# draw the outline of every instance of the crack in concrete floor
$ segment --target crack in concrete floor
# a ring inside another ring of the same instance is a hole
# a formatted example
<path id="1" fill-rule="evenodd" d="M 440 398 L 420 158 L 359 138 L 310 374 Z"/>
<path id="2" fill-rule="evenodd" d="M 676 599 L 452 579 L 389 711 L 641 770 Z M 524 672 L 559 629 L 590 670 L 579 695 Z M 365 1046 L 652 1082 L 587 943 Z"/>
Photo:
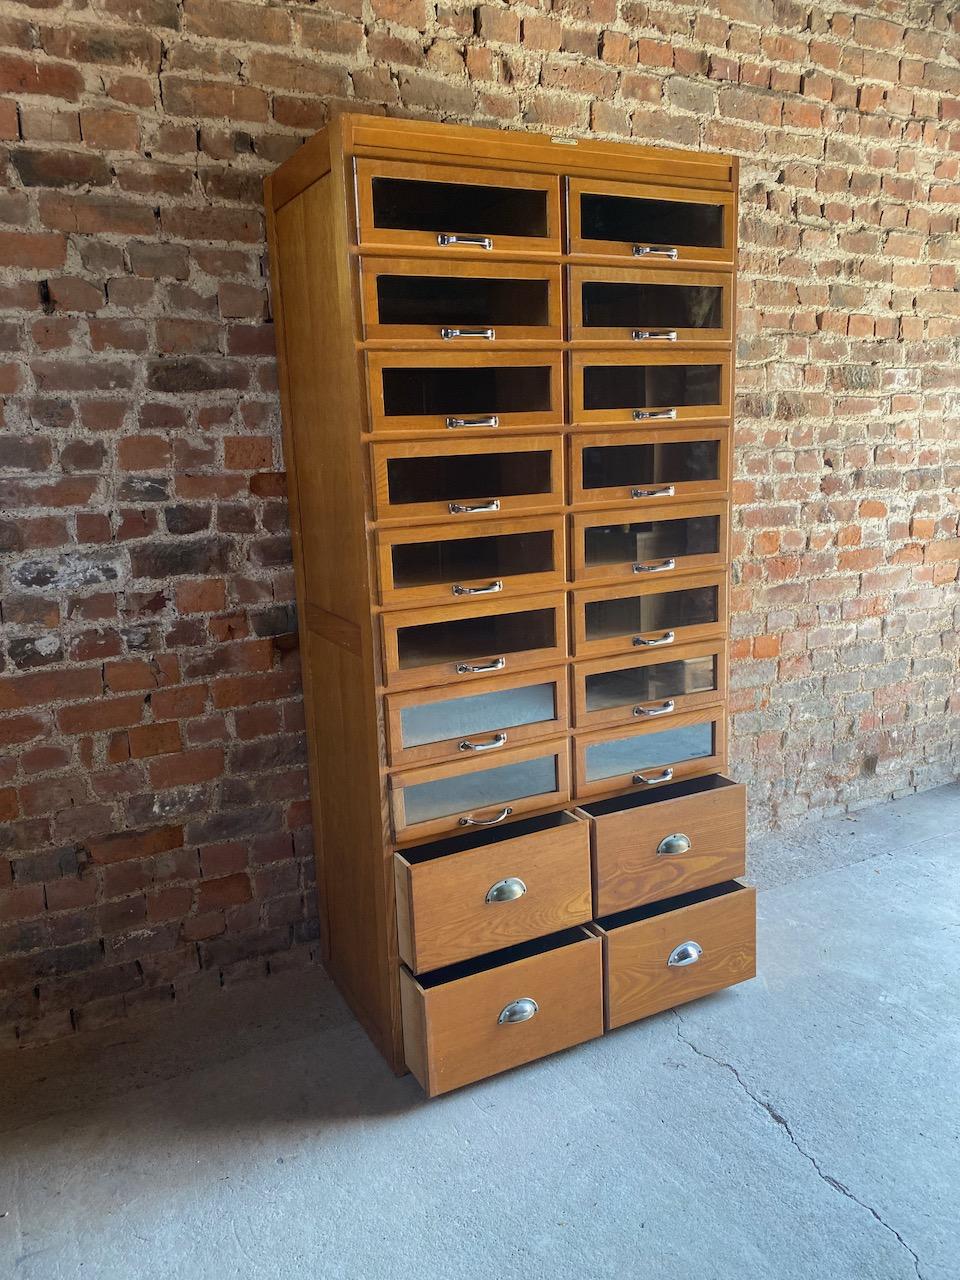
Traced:
<path id="1" fill-rule="evenodd" d="M 893 1235 L 902 1247 L 911 1257 L 918 1280 L 924 1280 L 918 1255 L 895 1228 L 885 1221 L 873 1207 L 861 1200 L 843 1183 L 823 1171 L 817 1159 L 798 1142 L 789 1122 L 773 1105 L 759 1096 L 746 1084 L 737 1068 L 732 1064 L 700 1048 L 683 1033 L 683 1017 L 676 1008 L 671 1010 L 677 1021 L 676 1030 L 677 1038 L 697 1055 L 730 1072 L 747 1096 L 771 1118 L 779 1128 L 783 1130 L 794 1147 L 810 1164 L 822 1181 L 869 1213 L 882 1227 Z"/>

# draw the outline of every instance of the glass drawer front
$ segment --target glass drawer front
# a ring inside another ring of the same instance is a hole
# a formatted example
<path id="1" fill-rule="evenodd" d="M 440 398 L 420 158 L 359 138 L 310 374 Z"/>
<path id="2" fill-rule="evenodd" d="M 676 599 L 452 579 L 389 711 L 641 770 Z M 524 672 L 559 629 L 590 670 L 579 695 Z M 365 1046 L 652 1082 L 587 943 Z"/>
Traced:
<path id="1" fill-rule="evenodd" d="M 571 442 L 572 452 L 573 502 L 579 505 L 597 505 L 623 501 L 646 505 L 660 505 L 676 498 L 695 498 L 726 494 L 729 481 L 729 427 L 679 428 L 649 428 L 641 434 L 611 433 L 602 435 L 574 436 Z"/>
<path id="2" fill-rule="evenodd" d="M 478 736 L 493 734 L 521 726 L 554 722 L 558 714 L 556 682 L 552 680 L 508 689 L 498 689 L 404 707 L 399 714 L 400 745 L 403 749 L 439 743 L 455 739 L 467 741 Z M 504 746 L 509 740 L 509 735 L 504 732 Z"/>
<path id="3" fill-rule="evenodd" d="M 721 550 L 721 523 L 719 514 L 704 514 L 681 519 L 636 520 L 626 523 L 615 523 L 607 518 L 601 524 L 582 523 L 583 517 L 578 517 L 578 536 L 582 536 L 582 560 L 578 559 L 577 570 L 587 577 L 606 577 L 649 572 L 669 571 L 675 568 L 695 567 L 717 559 Z"/>
<path id="4" fill-rule="evenodd" d="M 645 704 L 684 699 L 690 695 L 717 691 L 719 674 L 717 653 L 587 674 L 584 683 L 584 704 L 587 715 L 625 708 L 641 707 Z"/>
<path id="5" fill-rule="evenodd" d="M 558 786 L 556 756 L 550 755 L 517 763 L 458 773 L 453 776 L 403 787 L 405 826 L 415 826 L 435 819 L 508 804 L 511 800 L 554 793 Z"/>
<path id="6" fill-rule="evenodd" d="M 648 633 L 668 633 L 683 629 L 719 623 L 719 588 L 713 584 L 683 589 L 587 602 L 584 608 L 585 638 L 587 642 L 618 639 Z"/>
<path id="7" fill-rule="evenodd" d="M 380 274 L 377 280 L 378 311 L 381 324 L 395 326 L 425 326 L 434 329 L 445 327 L 546 327 L 548 323 L 548 283 L 544 280 L 495 279 L 473 277 L 400 275 Z M 438 335 L 452 340 L 456 335 Z"/>
<path id="8" fill-rule="evenodd" d="M 536 610 L 475 617 L 404 627 L 399 630 L 400 667 L 406 669 L 442 662 L 451 662 L 477 655 L 514 653 L 528 649 L 552 647 L 555 642 L 555 613 L 549 609 Z"/>
<path id="9" fill-rule="evenodd" d="M 709 722 L 660 729 L 655 732 L 615 738 L 587 745 L 584 754 L 584 778 L 587 783 L 643 771 L 661 769 L 682 761 L 710 758 L 715 754 L 714 735 L 714 722 Z"/>
<path id="10" fill-rule="evenodd" d="M 584 367 L 584 408 L 589 411 L 594 410 L 713 405 L 721 401 L 721 370 L 718 364 L 694 363 L 665 365 L 588 365 Z"/>
<path id="11" fill-rule="evenodd" d="M 725 343 L 731 340 L 732 300 L 732 276 L 689 272 L 668 269 L 638 271 L 634 268 L 573 267 L 571 279 L 572 337 L 588 341 L 632 342 L 654 344 L 679 341 Z"/>
<path id="12" fill-rule="evenodd" d="M 735 231 L 733 215 L 734 201 L 733 192 L 713 192 L 647 185 L 574 179 L 570 180 L 571 252 L 578 254 L 624 257 L 655 266 L 672 263 L 701 262 L 705 264 L 732 265 Z"/>

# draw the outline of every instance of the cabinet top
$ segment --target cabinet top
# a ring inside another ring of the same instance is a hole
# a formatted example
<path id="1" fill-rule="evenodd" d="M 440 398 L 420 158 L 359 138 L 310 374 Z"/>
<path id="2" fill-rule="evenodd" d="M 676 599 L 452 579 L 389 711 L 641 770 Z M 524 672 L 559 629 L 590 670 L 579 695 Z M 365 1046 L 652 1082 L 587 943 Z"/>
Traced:
<path id="1" fill-rule="evenodd" d="M 731 190 L 736 188 L 738 161 L 729 155 L 648 146 L 631 141 L 610 141 L 507 129 L 495 129 L 380 116 L 363 113 L 341 113 L 281 166 L 270 181 L 271 197 L 275 210 L 329 170 L 338 157 L 360 156 L 450 164 L 474 162 L 498 168 L 570 175 L 598 176 L 621 181 L 642 180 L 714 190 Z"/>

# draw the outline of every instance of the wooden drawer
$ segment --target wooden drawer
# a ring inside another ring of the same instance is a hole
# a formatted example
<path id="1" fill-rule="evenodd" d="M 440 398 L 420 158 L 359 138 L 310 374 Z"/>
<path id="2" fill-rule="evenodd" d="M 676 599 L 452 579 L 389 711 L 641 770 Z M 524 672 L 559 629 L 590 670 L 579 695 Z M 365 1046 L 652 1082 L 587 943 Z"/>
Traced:
<path id="1" fill-rule="evenodd" d="M 736 245 L 735 193 L 583 178 L 569 179 L 569 244 L 571 254 L 619 258 L 657 266 L 669 263 L 732 267 Z"/>
<path id="2" fill-rule="evenodd" d="M 745 870 L 746 812 L 745 787 L 718 775 L 684 781 L 651 792 L 616 797 L 584 806 L 582 812 L 591 819 L 591 841 L 594 869 L 594 913 L 597 918 L 741 876 Z"/>
<path id="3" fill-rule="evenodd" d="M 652 580 L 632 586 L 605 587 L 576 592 L 574 598 L 574 651 L 577 657 L 659 650 L 699 640 L 724 637 L 727 625 L 727 577 L 725 573 L 691 575 L 669 584 Z"/>
<path id="4" fill-rule="evenodd" d="M 729 512 L 727 503 L 691 504 L 678 503 L 669 509 L 643 514 L 634 509 L 575 513 L 572 519 L 573 578 L 576 583 L 635 581 L 656 577 L 662 582 L 677 574 L 720 567 L 727 563 L 729 534 L 728 525 Z"/>
<path id="5" fill-rule="evenodd" d="M 635 267 L 574 266 L 569 269 L 571 337 L 574 341 L 592 343 L 634 343 L 657 348 L 676 341 L 726 346 L 731 342 L 734 278 L 730 273 L 685 271 L 674 268 L 642 269 Z"/>
<path id="6" fill-rule="evenodd" d="M 565 732 L 569 726 L 567 675 L 565 666 L 505 677 L 489 677 L 468 690 L 455 686 L 387 695 L 385 700 L 388 756 L 391 767 L 406 766 L 431 761 L 452 760 L 494 752 Z"/>
<path id="7" fill-rule="evenodd" d="M 650 721 L 667 722 L 672 714 L 723 703 L 727 692 L 727 645 L 721 641 L 707 641 L 661 652 L 657 649 L 638 651 L 629 658 L 607 658 L 577 662 L 573 668 L 574 690 L 574 721 L 578 729 L 596 729 L 606 726 Z"/>
<path id="8" fill-rule="evenodd" d="M 371 446 L 375 514 L 378 522 L 407 524 L 440 519 L 469 524 L 511 515 L 558 510 L 563 506 L 563 437 L 559 436 L 526 436 L 489 439 L 397 440 Z"/>
<path id="9" fill-rule="evenodd" d="M 592 914 L 589 822 L 573 814 L 560 812 L 515 823 L 454 840 L 422 846 L 395 855 L 399 949 L 402 959 L 414 973 L 430 970 L 586 922 Z"/>
<path id="10" fill-rule="evenodd" d="M 561 270 L 559 266 L 491 261 L 459 263 L 431 258 L 366 258 L 361 261 L 361 290 L 364 339 L 371 341 L 430 342 L 471 349 L 523 342 L 558 342 L 562 339 Z"/>
<path id="11" fill-rule="evenodd" d="M 389 775 L 389 793 L 397 843 L 408 844 L 448 834 L 495 826 L 511 818 L 564 805 L 570 801 L 569 743 L 566 737 L 497 752 L 495 759 L 482 757 L 409 769 Z"/>
<path id="12" fill-rule="evenodd" d="M 411 351 L 393 354 L 369 352 L 367 358 L 369 384 L 370 430 L 374 433 L 405 432 L 409 433 L 495 430 L 499 428 L 535 428 L 563 421 L 561 354 L 515 350 L 499 352 Z"/>
<path id="13" fill-rule="evenodd" d="M 434 1096 L 602 1035 L 603 1027 L 602 939 L 580 927 L 415 978 L 401 967 L 401 996 L 406 1064 L 430 1097 Z"/>
<path id="14" fill-rule="evenodd" d="M 575 793 L 578 799 L 621 792 L 628 788 L 647 790 L 683 778 L 716 772 L 726 766 L 726 718 L 723 708 L 716 707 L 669 716 L 665 719 L 586 734 L 578 734 L 575 739 Z"/>
<path id="15" fill-rule="evenodd" d="M 385 683 L 392 689 L 421 688 L 442 683 L 467 684 L 497 674 L 509 674 L 559 661 L 567 656 L 566 596 L 562 592 L 549 595 L 528 597 L 508 608 L 497 598 L 469 604 L 382 613 Z"/>
<path id="16" fill-rule="evenodd" d="M 571 435 L 571 501 L 580 508 L 628 503 L 640 509 L 671 507 L 678 501 L 726 497 L 730 488 L 730 427 L 662 427 L 627 433 L 578 434 Z"/>
<path id="17" fill-rule="evenodd" d="M 756 973 L 756 890 L 733 881 L 599 920 L 598 927 L 604 939 L 606 1027 L 612 1029 L 752 978 Z"/>
<path id="18" fill-rule="evenodd" d="M 429 249 L 456 262 L 464 257 L 511 253 L 524 256 L 560 253 L 559 179 L 557 175 L 517 173 L 452 165 L 436 165 L 375 159 L 356 159 L 355 164 L 359 245 L 405 249 Z"/>
<path id="19" fill-rule="evenodd" d="M 503 599 L 565 585 L 565 524 L 562 516 L 546 517 L 541 516 L 488 522 L 472 529 L 456 524 L 380 530 L 376 536 L 381 602 L 388 606 L 444 603 L 458 600 L 466 606 L 476 597 L 497 596 Z"/>
<path id="20" fill-rule="evenodd" d="M 635 427 L 643 423 L 658 425 L 665 421 L 704 421 L 730 418 L 732 389 L 730 355 L 727 351 L 689 348 L 618 354 L 616 358 L 609 352 L 576 350 L 571 355 L 571 411 L 573 424 L 595 425 L 624 423 Z"/>

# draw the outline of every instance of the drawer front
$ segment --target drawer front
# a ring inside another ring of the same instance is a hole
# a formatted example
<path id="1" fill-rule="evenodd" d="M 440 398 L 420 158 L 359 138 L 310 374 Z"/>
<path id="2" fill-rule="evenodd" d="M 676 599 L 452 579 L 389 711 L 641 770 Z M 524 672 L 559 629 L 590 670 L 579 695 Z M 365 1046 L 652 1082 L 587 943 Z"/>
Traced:
<path id="1" fill-rule="evenodd" d="M 714 708 L 669 716 L 664 720 L 577 736 L 575 740 L 575 792 L 579 799 L 633 788 L 646 790 L 688 777 L 717 772 L 726 766 L 726 719 L 723 709 Z"/>
<path id="2" fill-rule="evenodd" d="M 405 766 L 432 761 L 453 760 L 485 755 L 567 731 L 569 722 L 566 668 L 561 667 L 507 678 L 491 677 L 466 691 L 456 686 L 427 691 L 387 695 L 386 702 L 388 749 L 390 766 Z"/>
<path id="3" fill-rule="evenodd" d="M 559 936 L 564 944 L 460 976 L 430 986 L 401 969 L 401 995 L 406 1063 L 430 1097 L 534 1060 L 603 1034 L 602 940 L 579 929 Z"/>
<path id="4" fill-rule="evenodd" d="M 695 890 L 742 875 L 745 870 L 746 810 L 745 787 L 718 776 L 695 779 L 659 790 L 653 796 L 639 795 L 602 801 L 584 811 L 590 816 L 595 879 L 595 914 L 600 917 Z"/>
<path id="5" fill-rule="evenodd" d="M 574 668 L 574 719 L 578 729 L 596 729 L 610 725 L 653 722 L 667 723 L 673 714 L 722 703 L 727 694 L 727 647 L 722 641 L 708 641 L 662 652 L 656 649 L 637 653 L 629 658 L 609 658 L 577 663 Z"/>
<path id="6" fill-rule="evenodd" d="M 529 834 L 511 835 L 511 826 L 497 829 L 498 841 L 418 861 L 413 852 L 395 855 L 400 958 L 415 972 L 424 972 L 587 922 L 592 914 L 589 822 L 572 814 L 563 813 L 512 825 L 535 827 Z"/>
<path id="7" fill-rule="evenodd" d="M 472 530 L 454 525 L 382 530 L 376 535 L 381 602 L 388 606 L 441 603 L 460 601 L 466 606 L 476 597 L 497 596 L 504 599 L 565 584 L 565 545 L 563 516 L 490 522 Z"/>
<path id="8" fill-rule="evenodd" d="M 574 514 L 572 523 L 574 581 L 579 582 L 634 581 L 661 575 L 666 578 L 676 574 L 723 566 L 728 559 L 728 509 L 725 503 L 699 505 L 677 504 L 674 508 L 644 517 L 633 509 Z"/>
<path id="9" fill-rule="evenodd" d="M 527 598 L 509 610 L 496 597 L 480 603 L 385 613 L 381 615 L 385 682 L 391 689 L 422 688 L 439 684 L 466 685 L 495 675 L 508 674 L 556 662 L 567 656 L 566 596 L 562 593 Z"/>
<path id="10" fill-rule="evenodd" d="M 506 428 L 541 427 L 563 421 L 561 358 L 560 354 L 531 354 L 516 350 L 502 353 L 410 352 L 395 354 L 368 353 L 370 428 L 373 433 L 484 431 Z"/>
<path id="11" fill-rule="evenodd" d="M 355 160 L 359 236 L 361 246 L 428 249 L 455 261 L 465 256 L 492 256 L 506 252 L 527 255 L 556 254 L 560 252 L 559 180 L 557 176 L 512 173 L 465 167 L 364 159 Z"/>
<path id="12" fill-rule="evenodd" d="M 725 573 L 691 575 L 669 585 L 653 580 L 631 587 L 608 587 L 576 592 L 574 607 L 574 649 L 577 656 L 598 656 L 609 654 L 662 651 L 675 645 L 724 636 L 727 624 L 727 578 Z"/>
<path id="13" fill-rule="evenodd" d="M 567 804 L 570 798 L 569 746 L 566 738 L 498 752 L 494 761 L 482 757 L 452 764 L 430 765 L 390 775 L 390 797 L 397 841 L 406 844 L 443 835 L 494 826 L 524 814 Z"/>
<path id="14" fill-rule="evenodd" d="M 558 341 L 562 339 L 561 270 L 558 266 L 496 262 L 451 262 L 445 259 L 366 258 L 361 261 L 361 289 L 364 338 L 368 340 L 426 341 L 473 349 L 525 341 Z"/>
<path id="15" fill-rule="evenodd" d="M 618 917 L 600 922 L 604 935 L 608 1030 L 612 1029 L 755 977 L 756 971 L 756 890 L 733 883 L 732 887 L 718 886 L 719 893 L 634 922 L 615 923 Z"/>
<path id="16" fill-rule="evenodd" d="M 654 266 L 693 263 L 709 266 L 733 266 L 735 250 L 734 194 L 647 184 L 572 178 L 569 185 L 569 237 L 571 254 L 620 258 Z"/>
<path id="17" fill-rule="evenodd" d="M 586 425 L 626 423 L 635 427 L 646 422 L 655 426 L 666 421 L 729 419 L 731 412 L 731 360 L 728 352 L 689 349 L 627 353 L 614 362 L 611 355 L 603 352 L 575 351 L 571 359 L 571 398 L 573 423 Z"/>
<path id="18" fill-rule="evenodd" d="M 600 506 L 624 502 L 641 509 L 671 507 L 678 501 L 726 496 L 730 488 L 730 429 L 726 427 L 661 428 L 632 433 L 578 434 L 571 437 L 572 501 L 577 506 Z"/>
<path id="19" fill-rule="evenodd" d="M 731 342 L 734 280 L 730 273 L 693 272 L 667 268 L 653 270 L 624 267 L 577 266 L 570 268 L 571 338 L 576 341 L 634 343 L 655 348 L 674 341 L 726 345 Z"/>
<path id="20" fill-rule="evenodd" d="M 495 439 L 461 438 L 430 441 L 396 441 L 371 446 L 375 513 L 379 522 L 408 523 L 426 520 L 450 520 L 458 524 L 471 524 L 509 515 L 556 510 L 563 506 L 563 439 L 557 435 L 510 437 Z"/>

